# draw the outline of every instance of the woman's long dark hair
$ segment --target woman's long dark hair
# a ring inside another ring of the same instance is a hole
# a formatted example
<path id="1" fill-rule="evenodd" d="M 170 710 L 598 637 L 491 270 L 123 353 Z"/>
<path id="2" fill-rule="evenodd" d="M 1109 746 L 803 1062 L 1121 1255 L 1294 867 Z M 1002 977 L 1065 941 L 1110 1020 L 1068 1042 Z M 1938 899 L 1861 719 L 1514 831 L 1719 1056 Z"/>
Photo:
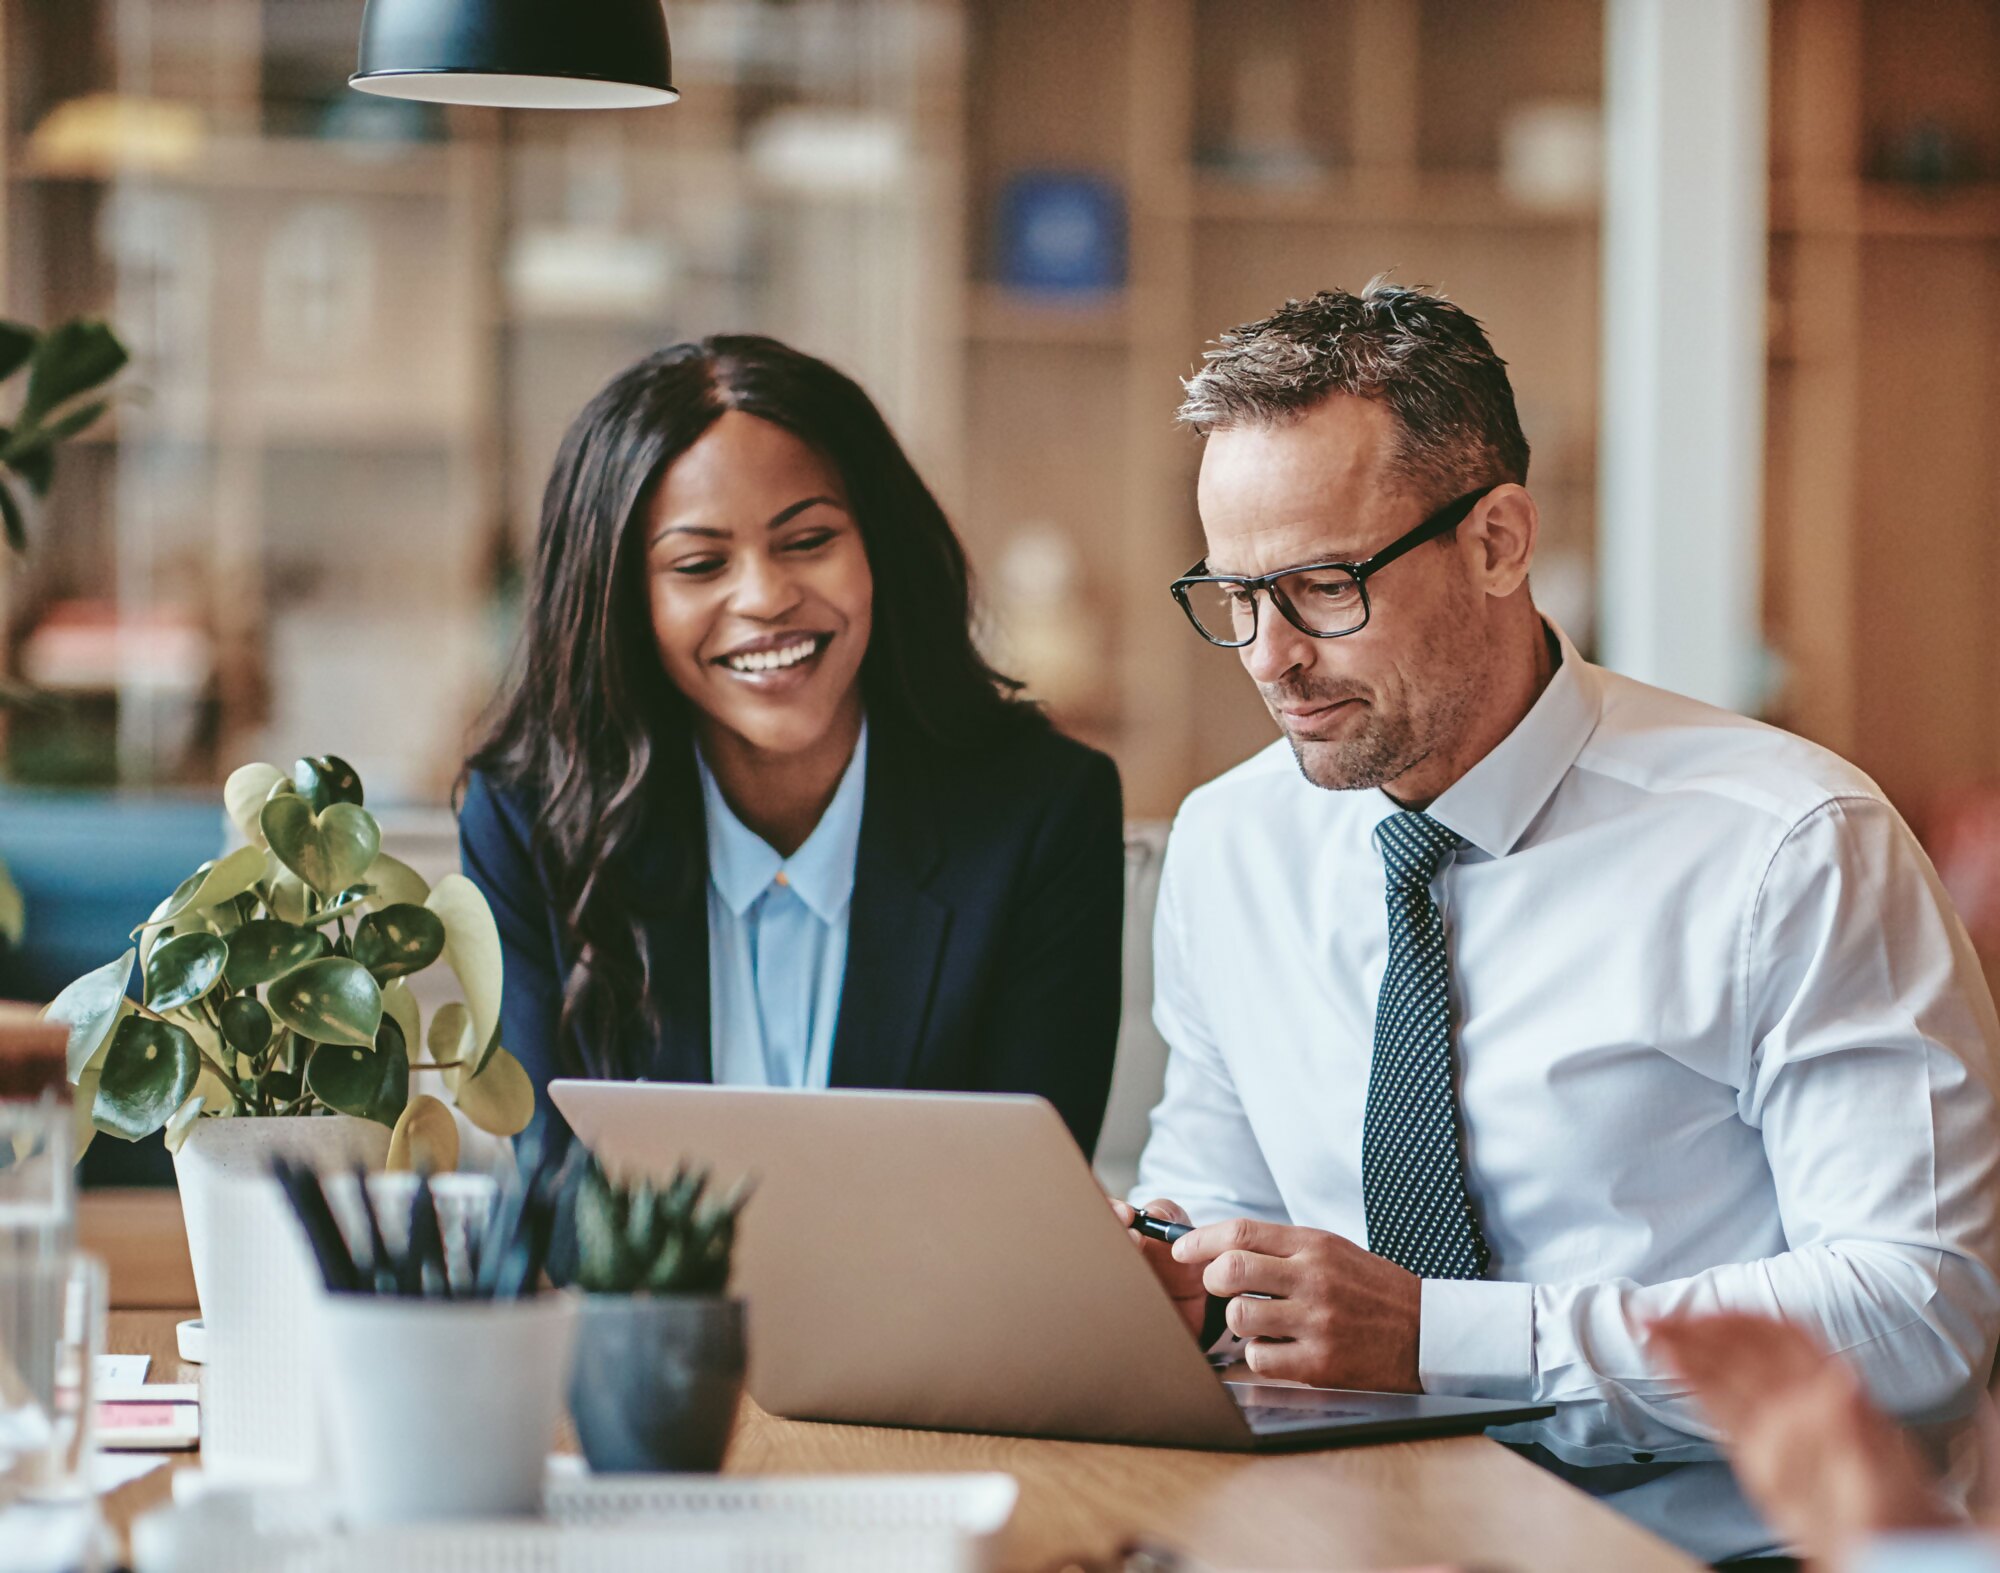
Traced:
<path id="1" fill-rule="evenodd" d="M 766 337 L 722 336 L 663 349 L 618 376 L 594 398 L 568 430 L 545 493 L 522 647 L 498 714 L 469 762 L 495 786 L 518 791 L 535 813 L 537 858 L 560 914 L 570 961 L 555 1052 L 560 1060 L 593 1075 L 619 1072 L 619 1046 L 641 1021 L 655 1027 L 651 958 L 624 886 L 633 847 L 647 816 L 665 812 L 693 837 L 700 835 L 689 706 L 665 674 L 652 627 L 644 568 L 648 506 L 662 474 L 727 410 L 752 414 L 794 433 L 838 468 L 874 579 L 872 629 L 859 676 L 870 721 L 947 749 L 977 747 L 1011 718 L 1034 714 L 972 643 L 968 562 L 949 522 L 867 395 L 842 372 Z"/>

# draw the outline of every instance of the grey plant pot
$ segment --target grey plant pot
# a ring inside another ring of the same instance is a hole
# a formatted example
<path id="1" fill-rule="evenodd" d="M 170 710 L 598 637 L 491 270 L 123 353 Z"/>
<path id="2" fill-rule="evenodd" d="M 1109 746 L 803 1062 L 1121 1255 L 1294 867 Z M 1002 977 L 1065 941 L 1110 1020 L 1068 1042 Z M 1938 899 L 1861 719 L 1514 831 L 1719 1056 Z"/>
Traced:
<path id="1" fill-rule="evenodd" d="M 703 1472 L 719 1470 L 734 1427 L 747 1365 L 744 1303 L 715 1297 L 590 1294 L 585 1296 L 571 1383 L 571 1410 L 580 1446 L 592 1471 L 609 1473 L 674 1471 Z"/>

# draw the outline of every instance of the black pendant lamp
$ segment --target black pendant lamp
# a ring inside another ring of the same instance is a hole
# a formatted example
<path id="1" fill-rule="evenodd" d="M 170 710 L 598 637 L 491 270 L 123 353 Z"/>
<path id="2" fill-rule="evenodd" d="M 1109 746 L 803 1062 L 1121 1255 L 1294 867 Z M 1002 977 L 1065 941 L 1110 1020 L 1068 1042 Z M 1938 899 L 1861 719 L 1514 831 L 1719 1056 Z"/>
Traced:
<path id="1" fill-rule="evenodd" d="M 349 82 L 356 89 L 383 96 L 454 104 L 526 108 L 634 108 L 672 103 L 680 96 L 672 84 L 670 47 L 662 0 L 367 0 L 362 25 L 358 69 Z"/>

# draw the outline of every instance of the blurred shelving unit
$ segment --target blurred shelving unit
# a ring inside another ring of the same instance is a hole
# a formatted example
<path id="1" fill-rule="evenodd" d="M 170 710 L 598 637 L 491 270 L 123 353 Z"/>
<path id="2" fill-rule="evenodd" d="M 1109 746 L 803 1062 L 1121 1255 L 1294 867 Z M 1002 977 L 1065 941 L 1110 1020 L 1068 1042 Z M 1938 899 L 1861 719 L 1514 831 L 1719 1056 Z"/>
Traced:
<path id="1" fill-rule="evenodd" d="M 673 33 L 683 103 L 663 111 L 577 116 L 403 106 L 348 92 L 359 8 L 349 0 L 0 0 L 1 313 L 41 322 L 84 311 L 109 316 L 138 352 L 117 414 L 69 459 L 26 566 L 0 563 L 0 657 L 76 701 L 61 727 L 27 719 L 6 742 L 13 774 L 147 785 L 212 778 L 242 758 L 330 747 L 350 757 L 383 797 L 441 798 L 511 646 L 543 480 L 565 425 L 608 375 L 660 345 L 714 331 L 773 331 L 850 368 L 879 397 L 928 471 L 948 475 L 957 452 L 956 334 L 933 331 L 960 311 L 955 138 L 960 17 L 953 0 L 674 0 Z"/>
<path id="2" fill-rule="evenodd" d="M 85 312 L 109 317 L 136 352 L 115 417 L 81 446 L 39 521 L 27 568 L 17 569 L 6 626 L 9 657 L 74 706 L 59 722 L 21 720 L 10 741 L 10 762 L 30 777 L 155 784 L 208 778 L 276 735 L 291 741 L 316 729 L 351 740 L 391 791 L 430 792 L 441 783 L 423 748 L 433 731 L 456 732 L 486 675 L 485 554 L 498 506 L 494 357 L 485 324 L 499 209 L 494 138 L 469 115 L 450 125 L 421 111 L 350 109 L 314 83 L 351 43 L 349 9 L 308 0 L 151 0 L 145 6 L 12 0 L 0 12 L 5 68 L 6 312 L 37 322 Z"/>
<path id="3" fill-rule="evenodd" d="M 993 650 L 1071 727 L 1120 759 L 1132 812 L 1153 816 L 1273 735 L 1235 661 L 1194 641 L 1163 588 L 1201 552 L 1192 496 L 1199 445 L 1171 421 L 1179 384 L 1218 331 L 1327 284 L 1356 288 L 1377 272 L 1443 287 L 1484 317 L 1514 367 L 1546 517 L 1545 590 L 1587 640 L 1593 542 L 1597 227 L 1594 193 L 1524 188 L 1512 141 L 1538 112 L 1594 133 L 1603 46 L 1595 0 L 994 0 L 673 0 L 679 105 L 629 116 L 411 111 L 345 92 L 356 10 L 349 0 L 0 0 L 0 176 L 6 187 L 4 310 L 40 321 L 83 309 L 109 314 L 139 347 L 132 402 L 71 461 L 4 618 L 9 659 L 83 647 L 122 617 L 152 638 L 178 618 L 207 658 L 176 711 L 158 685 L 109 697 L 123 779 L 199 778 L 249 754 L 335 746 L 395 793 L 440 794 L 506 648 L 545 473 L 564 425 L 608 374 L 660 343 L 725 328 L 769 331 L 844 365 L 876 396 L 967 536 Z M 994 258 L 1009 181 L 1035 171 L 1083 174 L 1112 191 L 1122 211 L 1123 277 L 1081 298 L 1018 289 Z M 110 668 L 156 647 L 134 636 Z M 36 642 L 59 613 L 66 639 Z"/>
<path id="4" fill-rule="evenodd" d="M 2000 432 L 2000 37 L 2000 5 L 1991 0 L 1935 0 L 1919 8 L 1886 0 L 1779 0 L 1772 10 L 1772 308 L 1765 620 L 1786 672 L 1779 719 L 1852 758 L 1919 820 L 1947 794 L 2000 774 L 2000 639 L 1991 608 L 2000 583 L 2000 529 L 1995 528 L 1996 432 Z"/>
<path id="5" fill-rule="evenodd" d="M 997 611 L 1034 616 L 1039 572 L 1083 636 L 1037 617 L 1051 650 L 1018 640 L 1031 679 L 1040 654 L 1062 677 L 1054 713 L 1120 759 L 1131 813 L 1166 815 L 1189 790 L 1276 735 L 1237 661 L 1194 640 L 1164 588 L 1202 552 L 1193 500 L 1198 443 L 1172 423 L 1179 383 L 1219 331 L 1325 286 L 1358 288 L 1377 272 L 1442 287 L 1483 317 L 1513 368 L 1545 513 L 1548 577 L 1578 588 L 1564 614 L 1587 638 L 1593 526 L 1598 262 L 1595 192 L 1555 200 L 1511 182 L 1504 147 L 1518 112 L 1549 106 L 1588 123 L 1601 100 L 1602 17 L 1595 0 L 1227 0 L 967 0 L 966 186 L 970 282 L 964 339 L 967 484 L 959 514 Z M 997 282 L 1001 195 L 1010 178 L 1029 171 L 1084 172 L 1114 181 L 1125 201 L 1128 264 L 1123 289 L 1071 303 Z"/>

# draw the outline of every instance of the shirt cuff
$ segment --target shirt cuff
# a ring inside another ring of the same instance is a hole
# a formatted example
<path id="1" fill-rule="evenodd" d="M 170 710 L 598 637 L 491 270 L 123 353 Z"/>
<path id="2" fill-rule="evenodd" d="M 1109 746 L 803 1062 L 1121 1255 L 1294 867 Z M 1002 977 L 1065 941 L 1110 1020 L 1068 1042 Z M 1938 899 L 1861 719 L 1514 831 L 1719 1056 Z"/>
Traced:
<path id="1" fill-rule="evenodd" d="M 1424 1393 L 1520 1401 L 1531 1398 L 1534 1374 L 1532 1283 L 1427 1279 L 1422 1282 L 1419 1364 L 1420 1385 Z"/>

